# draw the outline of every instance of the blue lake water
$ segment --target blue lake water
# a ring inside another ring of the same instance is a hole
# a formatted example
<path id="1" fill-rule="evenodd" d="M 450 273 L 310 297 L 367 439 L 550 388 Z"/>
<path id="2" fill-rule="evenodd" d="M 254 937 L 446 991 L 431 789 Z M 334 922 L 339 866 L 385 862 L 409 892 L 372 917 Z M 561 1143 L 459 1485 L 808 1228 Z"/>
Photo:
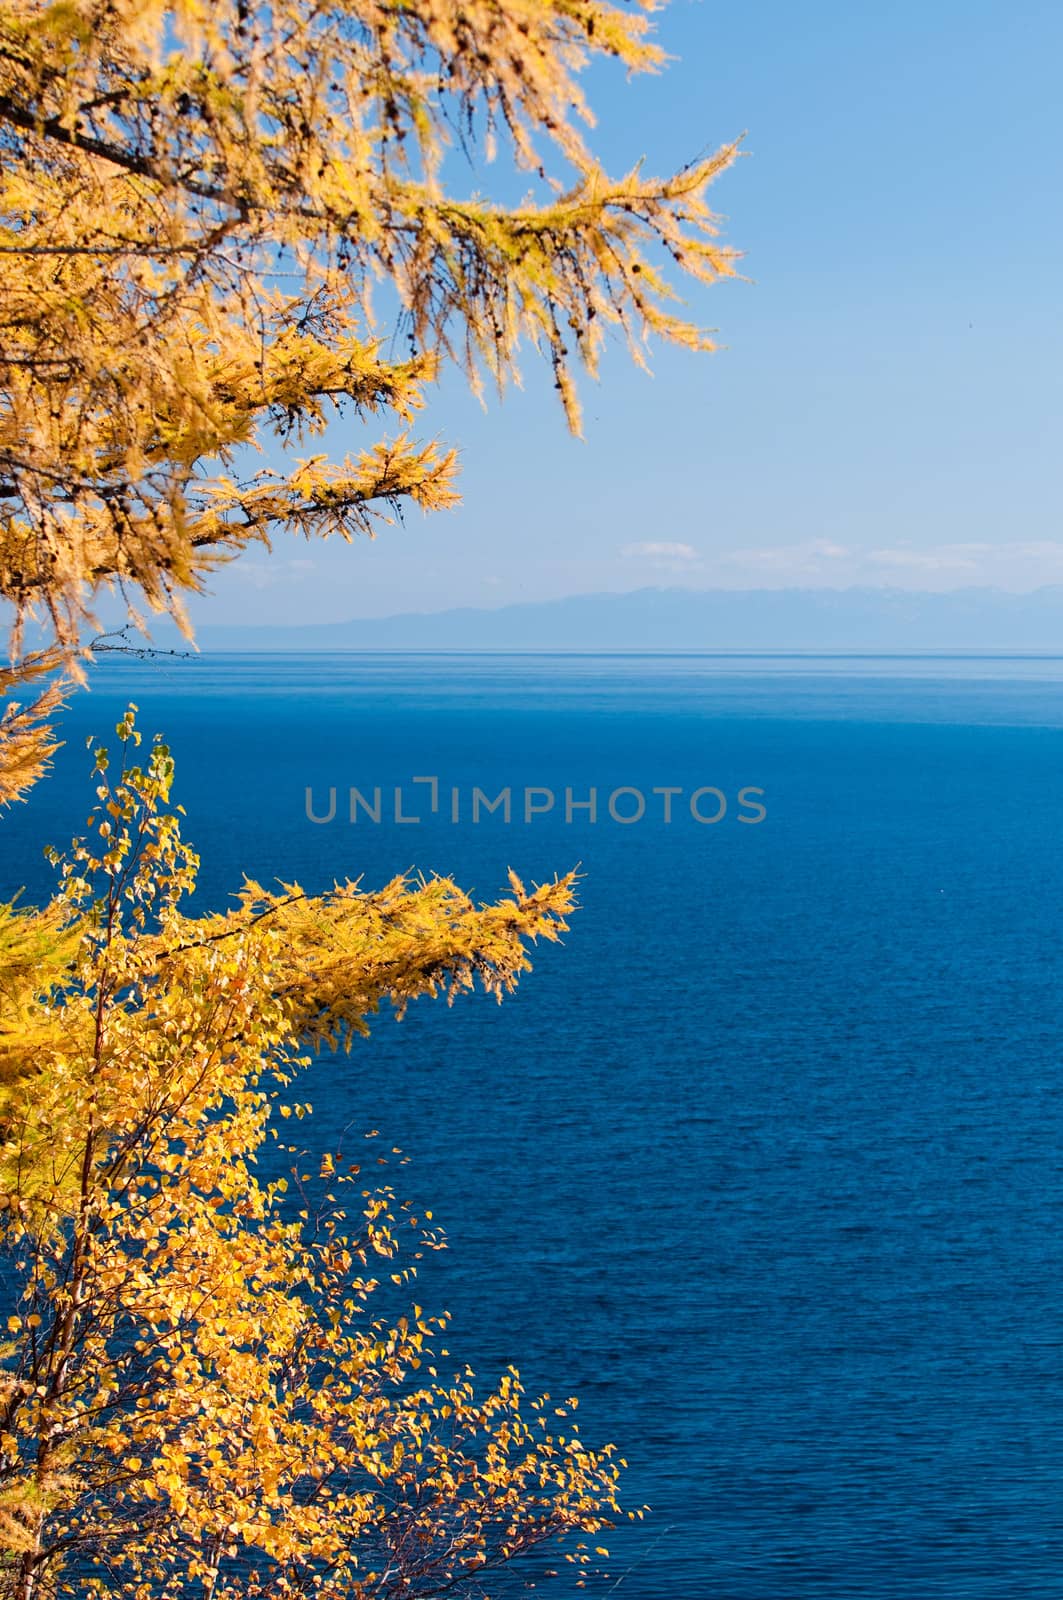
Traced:
<path id="1" fill-rule="evenodd" d="M 219 905 L 245 874 L 317 887 L 360 873 L 372 885 L 407 867 L 451 873 L 485 899 L 504 889 L 507 866 L 534 880 L 581 863 L 583 905 L 563 948 L 544 948 L 512 1001 L 420 1002 L 401 1024 L 384 1017 L 348 1059 L 317 1061 L 307 1088 L 321 1145 L 374 1128 L 411 1157 L 400 1184 L 446 1227 L 451 1247 L 425 1264 L 417 1300 L 454 1314 L 447 1347 L 488 1379 L 514 1361 L 531 1390 L 580 1395 L 583 1437 L 615 1440 L 630 1463 L 626 1499 L 653 1506 L 646 1522 L 609 1536 L 611 1576 L 588 1587 L 627 1600 L 1048 1600 L 1063 1584 L 1063 661 L 1032 659 L 349 656 L 106 660 L 67 714 L 56 775 L 2 823 L 3 879 L 40 899 L 50 881 L 39 848 L 78 829 L 89 793 L 84 735 L 109 732 L 128 698 L 174 747 L 188 833 L 203 853 L 202 897 Z M 508 787 L 512 809 L 470 818 L 474 787 L 492 800 Z M 741 789 L 762 791 L 763 820 L 742 822 Z M 351 785 L 381 812 L 348 821 Z M 568 1600 L 571 1578 L 541 1586 Z M 523 1571 L 536 1584 L 553 1553 Z"/>

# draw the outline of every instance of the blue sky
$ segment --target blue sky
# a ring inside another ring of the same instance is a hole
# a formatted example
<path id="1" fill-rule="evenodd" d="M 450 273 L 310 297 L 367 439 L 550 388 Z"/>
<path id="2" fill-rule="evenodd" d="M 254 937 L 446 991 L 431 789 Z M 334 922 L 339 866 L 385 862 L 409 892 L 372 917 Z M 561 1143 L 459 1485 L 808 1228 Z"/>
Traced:
<path id="1" fill-rule="evenodd" d="M 593 143 L 614 171 L 645 155 L 648 169 L 668 171 L 745 130 L 748 155 L 717 184 L 713 198 L 750 280 L 696 292 L 688 304 L 726 347 L 711 357 L 655 349 L 652 378 L 636 371 L 619 349 L 605 360 L 601 384 L 584 383 L 586 439 L 569 438 L 546 371 L 527 357 L 522 388 L 483 412 L 452 377 L 434 394 L 424 427 L 461 447 L 464 503 L 457 512 L 407 521 L 353 547 L 282 539 L 271 557 L 254 552 L 214 580 L 214 596 L 193 607 L 199 622 L 330 620 L 668 584 L 708 587 L 879 585 L 944 589 L 979 583 L 1024 590 L 1063 579 L 1060 473 L 1063 246 L 1063 118 L 1059 91 L 1063 6 L 1019 0 L 869 4 L 769 1 L 726 8 L 708 0 L 675 0 L 657 15 L 657 38 L 676 59 L 662 75 L 631 80 L 596 66 L 588 85 L 600 120 Z M 363 442 L 354 422 L 332 429 L 328 445 L 339 453 Z M 490 168 L 469 183 L 490 188 Z"/>

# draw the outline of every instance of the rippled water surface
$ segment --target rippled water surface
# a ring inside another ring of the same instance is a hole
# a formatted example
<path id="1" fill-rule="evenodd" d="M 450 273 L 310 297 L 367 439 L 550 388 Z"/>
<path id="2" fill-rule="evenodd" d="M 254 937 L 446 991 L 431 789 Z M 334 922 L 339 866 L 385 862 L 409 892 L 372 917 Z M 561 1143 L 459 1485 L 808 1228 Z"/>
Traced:
<path id="1" fill-rule="evenodd" d="M 410 1155 L 400 1183 L 447 1227 L 451 1249 L 430 1259 L 417 1299 L 454 1313 L 448 1348 L 488 1378 L 515 1361 L 530 1388 L 580 1394 L 584 1436 L 616 1439 L 629 1461 L 628 1502 L 653 1505 L 646 1523 L 611 1535 L 611 1577 L 588 1588 L 626 1600 L 1047 1600 L 1063 1591 L 1063 949 L 1063 662 L 1040 660 L 345 656 L 108 660 L 69 713 L 56 777 L 3 826 L 4 874 L 40 897 L 48 881 L 39 845 L 68 837 L 85 816 L 88 731 L 108 733 L 129 697 L 174 746 L 188 831 L 204 854 L 203 898 L 218 904 L 244 873 L 318 886 L 361 873 L 370 884 L 408 867 L 452 873 L 486 899 L 503 887 L 507 866 L 534 880 L 581 862 L 583 906 L 563 949 L 544 949 L 512 1002 L 417 1006 L 400 1025 L 386 1018 L 348 1060 L 321 1059 L 308 1089 L 321 1142 L 374 1129 Z M 470 817 L 473 789 L 511 792 L 511 811 Z M 739 790 L 762 790 L 763 821 L 740 821 Z M 351 785 L 381 812 L 348 821 Z M 570 1579 L 542 1587 L 567 1600 Z"/>

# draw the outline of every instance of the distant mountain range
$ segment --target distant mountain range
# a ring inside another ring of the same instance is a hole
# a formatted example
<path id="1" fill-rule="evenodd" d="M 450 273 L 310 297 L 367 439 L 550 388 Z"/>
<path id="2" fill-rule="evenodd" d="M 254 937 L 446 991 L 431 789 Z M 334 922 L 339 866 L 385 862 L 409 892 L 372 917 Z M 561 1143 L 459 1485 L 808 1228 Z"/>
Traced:
<path id="1" fill-rule="evenodd" d="M 940 593 L 875 588 L 751 590 L 739 591 L 647 588 L 625 593 L 600 593 L 486 609 L 465 608 L 336 623 L 295 625 L 202 625 L 196 636 L 205 651 L 424 650 L 633 651 L 703 650 L 888 652 L 918 650 L 1063 652 L 1063 585 L 1020 594 L 979 587 Z"/>

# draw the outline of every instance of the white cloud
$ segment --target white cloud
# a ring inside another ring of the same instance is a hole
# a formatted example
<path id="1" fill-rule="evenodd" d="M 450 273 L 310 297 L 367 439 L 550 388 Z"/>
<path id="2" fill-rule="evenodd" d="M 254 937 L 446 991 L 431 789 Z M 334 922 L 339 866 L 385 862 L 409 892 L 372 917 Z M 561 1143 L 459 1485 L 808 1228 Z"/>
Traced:
<path id="1" fill-rule="evenodd" d="M 961 574 L 976 574 L 980 568 L 980 562 L 972 552 L 961 553 L 958 547 L 954 550 L 947 549 L 923 551 L 905 548 L 884 548 L 869 552 L 867 559 L 871 563 L 889 568 L 927 573 L 952 571 Z"/>
<path id="2" fill-rule="evenodd" d="M 755 548 L 737 548 L 723 553 L 720 559 L 727 564 L 757 571 L 789 576 L 810 575 L 852 557 L 853 552 L 847 547 L 826 539 L 814 539 L 793 544 Z"/>
<path id="3" fill-rule="evenodd" d="M 683 562 L 698 561 L 699 554 L 696 548 L 686 543 L 661 541 L 649 541 L 626 544 L 623 548 L 623 555 L 630 558 L 639 558 L 672 562 Z"/>
<path id="4" fill-rule="evenodd" d="M 998 544 L 987 542 L 952 542 L 921 548 L 906 544 L 871 550 L 866 558 L 870 565 L 901 574 L 908 572 L 926 578 L 950 576 L 961 582 L 1023 590 L 1058 581 L 1063 574 L 1063 541 L 1039 540 L 1035 541 L 1015 541 Z"/>
<path id="5" fill-rule="evenodd" d="M 621 556 L 655 570 L 664 582 L 725 589 L 813 587 L 824 588 L 870 587 L 943 591 L 967 587 L 989 587 L 1020 593 L 1063 582 L 1063 538 L 918 541 L 901 533 L 889 543 L 860 542 L 858 529 L 844 542 L 824 535 L 787 542 L 706 547 L 681 541 L 651 540 L 623 544 Z"/>
<path id="6" fill-rule="evenodd" d="M 1063 540 L 963 541 L 918 544 L 900 539 L 894 544 L 869 548 L 818 538 L 788 544 L 736 547 L 719 551 L 703 563 L 709 582 L 727 587 L 864 586 L 943 590 L 971 586 L 993 587 L 1025 593 L 1040 586 L 1063 582 Z"/>
<path id="7" fill-rule="evenodd" d="M 246 560 L 240 563 L 238 569 L 240 577 L 256 590 L 266 590 L 291 581 L 316 569 L 316 562 L 307 558 L 293 558 L 286 560 L 270 560 L 262 561 Z"/>

